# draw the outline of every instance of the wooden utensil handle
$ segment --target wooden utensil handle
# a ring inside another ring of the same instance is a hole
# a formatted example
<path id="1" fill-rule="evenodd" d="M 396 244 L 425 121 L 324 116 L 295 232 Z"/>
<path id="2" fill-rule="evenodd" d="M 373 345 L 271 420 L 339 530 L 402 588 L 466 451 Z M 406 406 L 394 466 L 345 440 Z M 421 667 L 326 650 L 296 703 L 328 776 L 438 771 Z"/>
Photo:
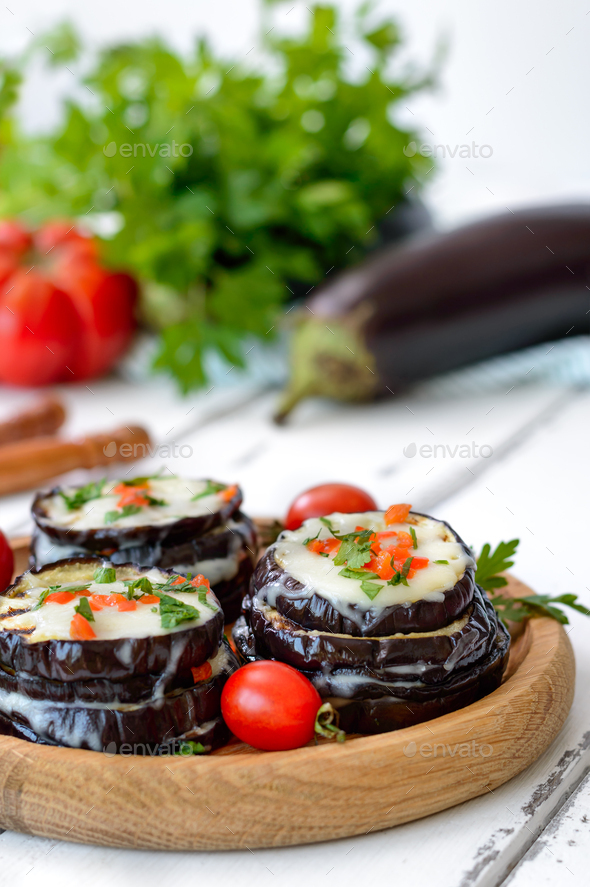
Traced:
<path id="1" fill-rule="evenodd" d="M 15 441 L 54 434 L 62 426 L 66 416 L 66 411 L 62 401 L 57 397 L 50 395 L 42 398 L 27 409 L 20 412 L 4 422 L 0 422 L 0 445 L 4 445 Z"/>
<path id="2" fill-rule="evenodd" d="M 29 489 L 44 481 L 78 468 L 89 468 L 121 461 L 135 461 L 149 454 L 150 438 L 148 432 L 139 426 L 124 426 L 111 432 L 92 435 L 76 440 L 65 440 L 59 437 L 49 436 L 10 444 L 0 447 L 0 496 Z"/>

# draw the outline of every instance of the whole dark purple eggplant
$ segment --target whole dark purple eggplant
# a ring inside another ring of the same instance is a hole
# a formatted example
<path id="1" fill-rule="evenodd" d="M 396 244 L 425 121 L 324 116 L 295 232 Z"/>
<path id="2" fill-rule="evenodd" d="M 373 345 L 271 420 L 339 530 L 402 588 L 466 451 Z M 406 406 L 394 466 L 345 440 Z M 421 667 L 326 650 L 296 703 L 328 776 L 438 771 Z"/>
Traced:
<path id="1" fill-rule="evenodd" d="M 443 234 L 420 235 L 379 254 L 342 275 L 313 295 L 303 310 L 292 342 L 292 377 L 276 417 L 281 422 L 298 401 L 308 396 L 323 395 L 343 400 L 360 401 L 393 394 L 418 381 L 499 354 L 561 337 L 575 328 L 577 334 L 588 332 L 590 297 L 590 205 L 573 205 L 511 212 Z"/>

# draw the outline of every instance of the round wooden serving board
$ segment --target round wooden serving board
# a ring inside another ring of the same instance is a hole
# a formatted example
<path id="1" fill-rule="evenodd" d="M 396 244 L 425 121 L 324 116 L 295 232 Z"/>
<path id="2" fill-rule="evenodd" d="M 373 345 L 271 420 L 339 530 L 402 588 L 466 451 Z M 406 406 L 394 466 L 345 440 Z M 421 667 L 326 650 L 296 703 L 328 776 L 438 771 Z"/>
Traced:
<path id="1" fill-rule="evenodd" d="M 573 700 L 575 669 L 572 647 L 561 625 L 552 619 L 534 618 L 514 640 L 505 681 L 494 693 L 463 709 L 416 726 L 381 735 L 349 738 L 343 743 L 324 742 L 287 752 L 258 752 L 236 741 L 209 756 L 188 758 L 125 756 L 37 745 L 9 737 L 0 737 L 0 827 L 50 838 L 118 847 L 175 850 L 249 849 L 316 842 L 384 829 L 440 811 L 496 788 L 532 764 L 559 733 Z M 508 593 L 527 594 L 531 590 L 510 576 Z"/>

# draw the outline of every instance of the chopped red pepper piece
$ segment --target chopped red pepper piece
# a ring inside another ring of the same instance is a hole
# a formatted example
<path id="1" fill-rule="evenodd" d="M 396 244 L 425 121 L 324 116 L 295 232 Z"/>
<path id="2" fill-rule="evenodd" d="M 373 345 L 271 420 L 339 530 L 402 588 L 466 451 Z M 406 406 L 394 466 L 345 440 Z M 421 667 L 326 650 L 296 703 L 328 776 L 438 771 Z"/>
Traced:
<path id="1" fill-rule="evenodd" d="M 82 591 L 72 592 L 65 591 L 55 592 L 47 596 L 45 603 L 67 604 L 74 600 L 77 597 L 85 595 L 87 591 L 83 590 Z"/>
<path id="2" fill-rule="evenodd" d="M 191 668 L 191 672 L 195 683 L 206 680 L 210 678 L 212 674 L 212 668 L 209 662 L 206 662 L 200 666 Z"/>
<path id="3" fill-rule="evenodd" d="M 323 540 L 316 539 L 309 542 L 307 547 L 311 551 L 318 554 L 323 553 L 329 554 L 338 549 L 341 543 L 338 539 L 330 538 L 329 539 Z"/>
<path id="4" fill-rule="evenodd" d="M 145 594 L 140 597 L 139 602 L 140 604 L 151 605 L 158 604 L 160 599 L 154 595 Z"/>
<path id="5" fill-rule="evenodd" d="M 81 640 L 79 641 L 90 640 L 96 638 L 96 635 L 89 622 L 81 614 L 76 613 L 71 622 L 70 629 L 70 637 L 74 640 Z"/>
<path id="6" fill-rule="evenodd" d="M 94 611 L 99 611 L 106 607 L 119 606 L 119 600 L 125 600 L 122 594 L 115 593 L 106 595 L 100 594 L 92 594 L 89 599 L 90 608 Z"/>
<path id="7" fill-rule="evenodd" d="M 395 504 L 388 509 L 385 515 L 385 521 L 386 525 L 389 525 L 397 523 L 405 523 L 412 506 L 409 504 Z"/>
<path id="8" fill-rule="evenodd" d="M 191 581 L 191 585 L 195 587 L 199 587 L 204 586 L 208 589 L 210 589 L 210 583 L 208 579 L 202 574 L 197 574 Z"/>
<path id="9" fill-rule="evenodd" d="M 227 487 L 219 493 L 219 495 L 223 501 L 228 502 L 234 497 L 238 489 L 237 485 L 232 485 Z"/>
<path id="10" fill-rule="evenodd" d="M 134 600 L 130 600 L 120 594 L 120 599 L 117 603 L 117 607 L 120 612 L 135 611 L 137 608 L 137 602 Z"/>

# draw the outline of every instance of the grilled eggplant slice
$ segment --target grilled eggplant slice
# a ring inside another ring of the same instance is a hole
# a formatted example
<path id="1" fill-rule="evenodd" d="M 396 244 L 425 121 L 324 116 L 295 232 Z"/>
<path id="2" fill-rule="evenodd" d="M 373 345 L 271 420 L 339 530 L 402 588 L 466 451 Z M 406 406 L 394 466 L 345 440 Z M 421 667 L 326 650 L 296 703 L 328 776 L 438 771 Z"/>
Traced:
<path id="1" fill-rule="evenodd" d="M 225 641 L 210 661 L 211 676 L 188 688 L 175 690 L 165 694 L 156 693 L 147 701 L 136 703 L 62 703 L 51 700 L 34 700 L 19 693 L 16 677 L 12 689 L 0 688 L 0 714 L 23 731 L 23 737 L 66 746 L 113 753 L 120 751 L 123 745 L 140 746 L 140 750 L 157 750 L 179 738 L 183 739 L 189 736 L 196 741 L 210 740 L 212 734 L 220 737 L 218 724 L 221 692 L 225 681 L 237 667 L 237 659 Z"/>
<path id="2" fill-rule="evenodd" d="M 256 558 L 257 540 L 256 529 L 250 518 L 239 511 L 223 524 L 203 535 L 188 534 L 185 540 L 170 543 L 163 541 L 114 550 L 110 548 L 96 552 L 70 543 L 62 545 L 55 539 L 36 527 L 32 538 L 30 567 L 37 568 L 64 558 L 95 556 L 99 554 L 106 557 L 114 564 L 131 563 L 143 566 L 154 566 L 178 572 L 206 573 L 207 566 L 211 566 L 212 575 L 210 579 L 212 584 L 232 576 L 227 575 L 242 550 L 247 550 L 254 564 Z M 215 565 L 209 565 L 208 561 L 215 561 Z M 221 565 L 220 561 L 228 562 Z"/>
<path id="3" fill-rule="evenodd" d="M 352 515 L 334 514 L 327 519 L 339 535 L 353 531 L 360 525 L 378 533 L 406 533 L 412 528 L 419 546 L 410 550 L 409 555 L 429 557 L 428 567 L 417 573 L 407 586 L 402 583 L 393 586 L 386 583 L 373 599 L 362 592 L 361 579 L 346 578 L 329 557 L 309 550 L 309 540 L 329 543 L 333 538 L 323 519 L 308 519 L 299 530 L 283 532 L 259 562 L 252 580 L 252 593 L 302 628 L 361 637 L 380 637 L 399 633 L 434 631 L 453 622 L 472 600 L 475 588 L 473 556 L 465 543 L 447 523 L 416 512 L 408 513 L 409 524 L 386 525 L 382 512 L 367 512 Z M 371 580 L 373 585 L 380 580 Z"/>
<path id="4" fill-rule="evenodd" d="M 243 494 L 238 486 L 228 486 L 209 480 L 187 480 L 172 476 L 90 483 L 83 487 L 56 488 L 47 493 L 39 493 L 33 502 L 32 511 L 35 522 L 40 531 L 62 545 L 95 553 L 111 553 L 118 550 L 164 543 L 169 546 L 186 541 L 187 537 L 203 535 L 227 521 L 239 509 Z"/>
<path id="5" fill-rule="evenodd" d="M 499 622 L 490 653 L 475 665 L 454 674 L 446 681 L 436 685 L 414 686 L 404 686 L 403 682 L 398 682 L 397 686 L 387 685 L 386 692 L 381 692 L 377 683 L 371 686 L 371 692 L 359 698 L 328 695 L 338 687 L 335 681 L 336 675 L 330 675 L 331 683 L 322 686 L 321 679 L 311 673 L 307 675 L 319 690 L 338 710 L 341 728 L 350 733 L 381 733 L 403 728 L 432 719 L 467 706 L 489 694 L 500 686 L 509 655 L 510 637 L 503 624 Z M 343 674 L 340 679 L 345 683 L 356 677 Z"/>
<path id="6" fill-rule="evenodd" d="M 247 598 L 243 605 L 248 616 L 237 627 L 235 637 L 238 653 L 245 659 L 251 658 L 253 649 L 262 657 L 277 659 L 304 671 L 318 671 L 326 674 L 342 668 L 361 669 L 371 676 L 378 674 L 382 679 L 417 680 L 427 684 L 441 682 L 456 670 L 470 666 L 487 655 L 493 640 L 497 624 L 495 611 L 483 592 L 477 587 L 473 600 L 464 613 L 452 623 L 435 631 L 398 634 L 387 637 L 356 637 L 326 632 L 307 632 L 257 599 Z M 250 627 L 251 639 L 243 628 L 246 624 Z"/>
<path id="7" fill-rule="evenodd" d="M 217 600 L 211 592 L 180 585 L 169 585 L 175 574 L 123 564 L 114 568 L 97 558 L 64 560 L 24 574 L 0 597 L 0 664 L 21 676 L 67 682 L 100 679 L 119 681 L 146 675 L 189 676 L 191 668 L 204 662 L 218 649 L 223 633 L 223 615 Z M 104 595 L 111 597 L 110 605 L 93 613 L 94 621 L 89 624 L 96 638 L 80 640 L 71 638 L 71 625 L 82 596 L 94 607 L 93 600 Z M 142 589 L 136 589 L 135 609 L 126 610 L 118 598 L 125 600 L 131 592 L 123 582 L 150 579 L 154 592 L 176 600 L 175 613 L 165 618 L 164 611 L 171 606 L 161 600 L 159 606 L 141 602 Z M 114 569 L 115 582 L 95 581 L 95 573 L 101 569 Z M 68 589 L 73 589 L 70 600 Z"/>
<path id="8" fill-rule="evenodd" d="M 491 605 L 486 604 L 490 629 L 488 637 L 480 649 L 480 658 L 469 655 L 458 661 L 447 660 L 452 666 L 445 675 L 445 666 L 430 666 L 418 658 L 412 663 L 376 668 L 368 662 L 352 667 L 298 668 L 311 681 L 324 699 L 331 702 L 339 713 L 340 725 L 346 732 L 371 734 L 395 730 L 431 719 L 466 706 L 496 689 L 500 684 L 508 659 L 510 638 L 504 626 L 496 617 Z M 259 645 L 245 618 L 241 617 L 234 628 L 233 635 L 240 660 L 244 662 L 268 657 L 269 648 Z M 282 654 L 273 658 L 293 664 L 296 663 Z M 416 653 L 415 639 L 406 638 L 405 643 L 411 643 Z"/>

